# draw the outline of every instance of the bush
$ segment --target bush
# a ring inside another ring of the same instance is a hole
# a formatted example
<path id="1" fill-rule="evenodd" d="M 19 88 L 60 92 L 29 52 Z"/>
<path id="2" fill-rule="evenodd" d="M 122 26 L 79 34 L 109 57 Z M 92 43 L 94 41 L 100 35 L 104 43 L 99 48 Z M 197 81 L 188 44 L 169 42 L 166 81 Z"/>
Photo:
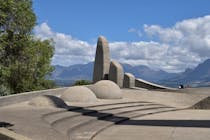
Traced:
<path id="1" fill-rule="evenodd" d="M 92 82 L 87 80 L 77 80 L 79 81 L 74 81 L 76 82 L 72 85 L 88 85 L 92 84 Z"/>
<path id="2" fill-rule="evenodd" d="M 9 95 L 11 94 L 10 90 L 5 86 L 4 85 L 0 85 L 0 96 L 4 96 Z"/>

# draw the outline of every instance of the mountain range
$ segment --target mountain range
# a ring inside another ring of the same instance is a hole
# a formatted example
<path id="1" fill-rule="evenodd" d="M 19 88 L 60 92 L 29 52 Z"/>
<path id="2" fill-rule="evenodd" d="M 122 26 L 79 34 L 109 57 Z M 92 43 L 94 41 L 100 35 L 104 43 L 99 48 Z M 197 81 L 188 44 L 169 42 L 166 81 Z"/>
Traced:
<path id="1" fill-rule="evenodd" d="M 177 86 L 177 84 L 183 84 L 187 86 L 187 85 L 191 87 L 197 87 L 206 86 L 210 86 L 210 59 L 207 59 L 207 60 L 200 64 L 196 67 L 193 69 L 189 69 L 189 68 L 184 71 L 186 72 L 180 73 L 176 76 L 171 78 L 158 81 L 160 85 L 161 84 L 162 84 L 170 86 Z"/>
<path id="2" fill-rule="evenodd" d="M 200 64 L 196 67 L 193 69 L 186 69 L 184 72 L 180 73 L 169 73 L 162 70 L 153 70 L 150 68 L 146 66 L 142 65 L 136 66 L 132 66 L 128 64 L 122 64 L 123 67 L 125 72 L 133 73 L 135 77 L 159 84 L 165 85 L 167 86 L 176 87 L 180 84 L 182 84 L 192 86 L 208 86 L 210 82 L 210 59 L 207 59 L 207 60 Z M 91 81 L 92 80 L 93 70 L 93 66 L 94 66 L 93 62 L 91 62 L 87 64 L 82 64 L 72 65 L 67 67 L 58 65 L 54 65 L 55 69 L 50 77 L 50 79 L 54 80 L 58 86 L 67 86 L 72 85 L 75 81 L 80 80 L 87 80 Z"/>

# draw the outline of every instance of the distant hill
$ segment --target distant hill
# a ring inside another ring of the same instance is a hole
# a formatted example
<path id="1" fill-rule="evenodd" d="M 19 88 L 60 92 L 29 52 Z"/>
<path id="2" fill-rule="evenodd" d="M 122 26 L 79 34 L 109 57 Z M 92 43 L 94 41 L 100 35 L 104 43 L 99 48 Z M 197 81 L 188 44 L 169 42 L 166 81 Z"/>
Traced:
<path id="1" fill-rule="evenodd" d="M 182 84 L 187 85 L 195 87 L 202 86 L 210 86 L 210 59 L 207 59 L 207 60 L 200 64 L 196 67 L 193 69 L 186 69 L 185 72 L 181 73 L 176 76 L 172 78 L 164 79 L 166 80 L 159 81 L 159 83 L 161 83 L 165 85 L 174 86 L 179 86 L 177 85 Z"/>
<path id="2" fill-rule="evenodd" d="M 133 66 L 126 64 L 122 64 L 123 67 L 125 72 L 127 72 L 131 73 L 135 75 L 135 77 L 143 79 L 152 82 L 172 87 L 177 87 L 181 84 L 193 86 L 209 86 L 210 84 L 210 58 L 197 66 L 196 68 L 192 69 L 186 69 L 185 72 L 181 73 L 170 73 L 160 70 L 152 70 L 152 69 L 148 67 L 143 65 L 137 66 Z M 91 81 L 92 79 L 93 71 L 93 67 L 94 65 L 92 61 L 91 63 L 85 64 L 80 64 L 74 65 L 67 67 L 56 65 L 55 64 L 55 69 L 50 78 L 50 79 L 55 80 L 58 85 L 63 86 L 67 86 L 71 85 L 77 80 L 87 80 Z"/>
<path id="3" fill-rule="evenodd" d="M 80 80 L 90 80 L 92 79 L 93 67 L 93 63 L 89 63 L 87 64 L 80 64 L 74 65 L 67 67 L 62 66 L 58 65 L 54 65 L 55 69 L 52 74 L 50 78 L 51 79 L 55 81 L 56 81 L 57 85 L 63 86 L 67 86 L 72 85 L 75 81 Z"/>
<path id="4" fill-rule="evenodd" d="M 137 66 L 133 66 L 126 64 L 122 64 L 125 72 L 128 72 L 133 74 L 136 78 L 140 78 L 145 80 L 153 82 L 158 83 L 158 81 L 171 78 L 177 76 L 179 75 L 175 73 L 170 73 L 160 70 L 152 70 L 152 69 L 148 67 L 143 65 Z"/>
<path id="5" fill-rule="evenodd" d="M 93 62 L 86 64 L 82 64 L 74 65 L 67 67 L 57 65 L 53 66 L 55 67 L 55 69 L 50 78 L 50 79 L 55 80 L 57 84 L 63 86 L 67 86 L 72 84 L 77 80 L 92 80 L 93 70 L 93 66 L 94 66 Z M 157 71 L 153 70 L 146 66 L 141 65 L 139 66 L 133 66 L 126 64 L 122 64 L 123 67 L 125 72 L 127 72 L 131 73 L 135 75 L 135 77 L 140 78 L 153 82 L 157 82 L 161 80 L 166 79 L 173 78 L 171 77 L 177 76 L 177 74 L 173 74 L 162 71 L 161 70 Z"/>

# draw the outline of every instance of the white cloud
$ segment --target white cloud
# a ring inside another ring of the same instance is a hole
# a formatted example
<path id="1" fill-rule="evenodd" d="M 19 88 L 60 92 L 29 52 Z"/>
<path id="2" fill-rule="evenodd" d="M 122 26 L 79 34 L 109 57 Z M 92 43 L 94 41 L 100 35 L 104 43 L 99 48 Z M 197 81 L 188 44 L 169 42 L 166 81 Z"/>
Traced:
<path id="1" fill-rule="evenodd" d="M 152 42 L 154 41 L 148 42 L 141 41 L 139 42 L 133 42 L 129 43 L 125 42 L 118 42 L 110 43 L 110 49 L 111 55 L 113 59 L 116 59 L 123 63 L 127 63 L 133 65 L 146 65 L 154 69 L 158 69 L 162 68 L 166 65 L 167 65 L 168 60 L 164 60 L 166 54 L 167 54 L 169 46 L 165 44 L 160 44 L 157 42 Z M 166 70 L 170 71 L 171 69 L 163 68 Z"/>
<path id="2" fill-rule="evenodd" d="M 73 38 L 69 35 L 68 35 L 61 33 L 53 32 L 49 26 L 48 27 L 47 23 L 43 23 L 40 25 L 35 27 L 34 31 L 36 36 L 42 39 L 48 39 L 52 38 L 54 40 L 55 44 L 55 53 L 53 58 L 52 61 L 53 64 L 65 65 L 66 66 L 81 63 L 79 64 L 87 63 L 91 61 L 93 61 L 95 52 L 95 45 L 93 46 L 91 45 L 87 42 L 83 41 Z"/>
<path id="3" fill-rule="evenodd" d="M 131 33 L 135 33 L 138 37 L 142 37 L 142 35 L 141 31 L 134 28 L 132 28 L 128 29 L 128 32 Z"/>
<path id="4" fill-rule="evenodd" d="M 187 68 L 188 67 L 194 67 L 199 63 L 208 58 L 210 58 L 209 51 L 210 53 L 210 16 L 205 16 L 203 17 L 196 18 L 192 19 L 189 19 L 178 22 L 172 27 L 168 28 L 164 28 L 158 25 L 144 25 L 144 30 L 147 35 L 152 37 L 155 39 L 159 38 L 159 43 L 162 44 L 167 44 L 169 47 L 167 52 L 164 57 L 167 58 L 165 61 L 169 60 L 168 65 L 168 67 L 173 68 L 175 69 L 172 71 L 181 71 Z M 164 68 L 166 67 L 159 67 L 165 70 L 168 70 Z"/>
<path id="5" fill-rule="evenodd" d="M 181 31 L 180 33 L 180 31 L 175 29 L 176 28 L 163 28 L 157 25 L 153 25 L 149 26 L 148 25 L 144 25 L 144 31 L 148 34 L 146 35 L 152 36 L 156 36 L 163 42 L 169 43 L 172 42 L 179 43 L 174 41 L 182 39 L 183 35 Z"/>
<path id="6" fill-rule="evenodd" d="M 210 16 L 206 16 L 198 18 L 184 20 L 176 23 L 174 26 L 165 28 L 158 25 L 144 25 L 144 31 L 146 35 L 151 37 L 151 41 L 126 42 L 124 41 L 114 42 L 110 42 L 110 51 L 112 58 L 117 60 L 123 63 L 127 63 L 133 65 L 146 65 L 154 69 L 161 69 L 170 72 L 178 72 L 183 71 L 187 68 L 192 68 L 206 59 L 210 57 Z M 94 60 L 96 44 L 92 45 L 88 42 L 76 39 L 71 36 L 66 34 L 53 32 L 47 24 L 48 23 L 43 23 L 35 28 L 35 32 L 36 36 L 45 39 L 52 38 L 56 44 L 55 45 L 55 54 L 53 58 L 53 64 L 68 65 L 86 63 Z M 128 32 L 133 32 L 138 33 L 139 30 L 131 28 Z"/>

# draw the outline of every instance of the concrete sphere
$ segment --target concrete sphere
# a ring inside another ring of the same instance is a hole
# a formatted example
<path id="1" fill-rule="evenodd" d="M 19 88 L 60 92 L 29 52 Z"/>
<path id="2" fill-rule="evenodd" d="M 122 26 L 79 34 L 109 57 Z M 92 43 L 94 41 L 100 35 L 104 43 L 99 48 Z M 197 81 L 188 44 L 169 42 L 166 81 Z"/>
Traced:
<path id="1" fill-rule="evenodd" d="M 118 85 L 113 82 L 109 80 L 102 80 L 100 81 L 99 81 L 92 86 L 89 86 L 89 87 L 95 94 L 97 98 L 104 99 L 118 99 L 122 98 L 122 94 L 121 90 Z"/>
<path id="2" fill-rule="evenodd" d="M 40 107 L 54 107 L 63 108 L 67 107 L 67 106 L 63 100 L 55 96 L 49 95 L 42 95 L 44 96 L 40 96 L 36 97 L 29 101 L 29 105 Z"/>
<path id="3" fill-rule="evenodd" d="M 69 88 L 61 95 L 61 99 L 65 100 L 63 101 L 76 102 L 92 102 L 97 100 L 97 99 L 94 93 L 88 88 L 84 86 L 74 86 Z"/>

